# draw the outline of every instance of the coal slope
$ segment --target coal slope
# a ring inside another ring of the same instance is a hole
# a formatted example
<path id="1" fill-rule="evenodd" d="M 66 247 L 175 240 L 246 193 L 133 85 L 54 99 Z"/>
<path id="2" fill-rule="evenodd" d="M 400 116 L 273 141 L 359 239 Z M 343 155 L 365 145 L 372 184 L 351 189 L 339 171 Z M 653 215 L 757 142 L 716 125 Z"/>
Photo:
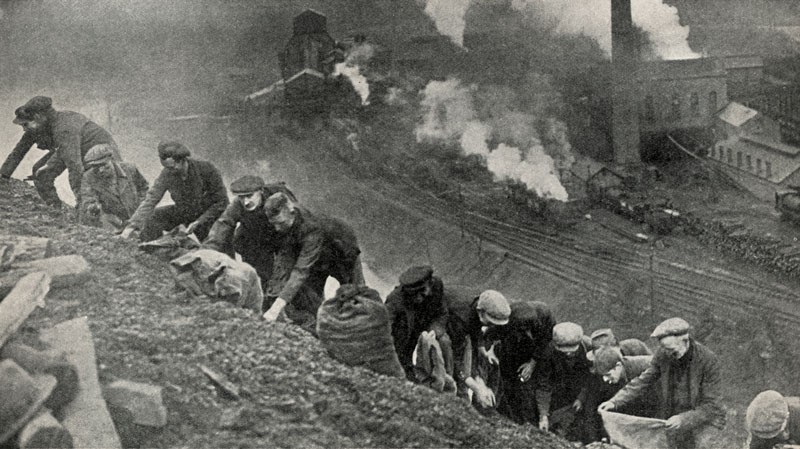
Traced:
<path id="1" fill-rule="evenodd" d="M 330 358 L 316 339 L 293 325 L 260 323 L 250 312 L 222 303 L 190 299 L 174 284 L 165 262 L 137 250 L 135 243 L 124 241 L 98 229 L 75 225 L 71 211 L 57 211 L 44 205 L 31 187 L 18 180 L 0 181 L 0 232 L 52 238 L 54 255 L 78 254 L 86 258 L 92 268 L 92 279 L 82 286 L 50 291 L 45 309 L 36 310 L 19 333 L 34 341 L 38 330 L 78 316 L 88 316 L 95 343 L 101 383 L 127 379 L 162 386 L 169 423 L 162 429 L 134 432 L 117 425 L 126 446 L 154 447 L 488 447 L 571 448 L 567 442 L 528 426 L 518 426 L 502 419 L 481 417 L 466 403 L 403 380 L 382 376 L 364 369 L 348 367 Z M 203 364 L 221 373 L 242 390 L 240 402 L 220 397 L 198 367 Z"/>

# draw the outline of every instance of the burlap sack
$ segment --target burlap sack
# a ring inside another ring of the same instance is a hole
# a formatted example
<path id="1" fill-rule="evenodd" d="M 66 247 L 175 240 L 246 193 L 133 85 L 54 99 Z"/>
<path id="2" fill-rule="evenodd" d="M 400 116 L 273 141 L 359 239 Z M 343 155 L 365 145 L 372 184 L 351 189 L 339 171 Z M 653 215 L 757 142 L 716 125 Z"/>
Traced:
<path id="1" fill-rule="evenodd" d="M 391 334 L 391 326 L 388 313 L 379 295 L 376 291 L 364 286 L 347 285 L 339 288 L 334 297 L 323 302 L 317 313 L 317 333 L 322 344 L 333 358 L 351 366 L 363 366 L 381 374 L 403 378 L 406 377 L 398 359 Z"/>

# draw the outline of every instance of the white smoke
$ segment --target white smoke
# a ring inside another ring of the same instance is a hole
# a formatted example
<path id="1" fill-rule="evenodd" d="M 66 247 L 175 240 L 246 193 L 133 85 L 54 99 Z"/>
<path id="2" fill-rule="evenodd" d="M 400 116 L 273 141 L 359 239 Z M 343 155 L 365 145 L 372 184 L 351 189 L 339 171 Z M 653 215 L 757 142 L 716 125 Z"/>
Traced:
<path id="1" fill-rule="evenodd" d="M 366 42 L 353 47 L 348 51 L 347 56 L 344 62 L 336 64 L 334 70 L 334 75 L 343 75 L 348 79 L 361 99 L 362 105 L 367 105 L 370 92 L 369 84 L 367 79 L 361 72 L 360 68 L 366 65 L 375 53 L 374 47 Z"/>
<path id="2" fill-rule="evenodd" d="M 551 27 L 557 32 L 567 34 L 580 34 L 588 36 L 596 40 L 607 55 L 611 55 L 611 9 L 610 0 L 512 0 L 512 8 L 523 12 L 533 19 Z M 632 0 L 632 21 L 647 33 L 653 46 L 656 56 L 666 60 L 699 58 L 701 55 L 691 50 L 687 42 L 689 27 L 680 24 L 677 8 L 663 3 L 659 0 Z"/>
<path id="3" fill-rule="evenodd" d="M 457 139 L 463 132 L 467 123 L 475 118 L 475 111 L 472 104 L 472 98 L 471 91 L 475 88 L 462 86 L 459 80 L 454 78 L 450 78 L 444 81 L 430 81 L 422 92 L 423 97 L 421 104 L 424 111 L 423 121 L 415 130 L 417 142 L 430 141 L 447 141 Z"/>
<path id="4" fill-rule="evenodd" d="M 473 96 L 477 90 L 476 86 L 464 87 L 457 78 L 444 81 L 431 81 L 422 92 L 424 97 L 421 103 L 424 110 L 423 122 L 418 125 L 416 133 L 418 142 L 429 141 L 458 142 L 463 152 L 468 155 L 476 154 L 482 156 L 488 168 L 498 180 L 515 180 L 523 183 L 541 197 L 566 201 L 568 196 L 557 175 L 556 161 L 548 154 L 533 126 L 537 118 L 517 110 L 490 106 L 492 118 L 480 120 L 473 104 Z M 573 159 L 565 135 L 558 135 L 566 128 L 555 119 L 546 119 L 547 133 L 546 138 L 556 146 L 563 145 L 556 152 L 558 157 L 571 163 Z M 493 139 L 501 142 L 491 149 L 490 143 Z"/>
<path id="5" fill-rule="evenodd" d="M 465 26 L 465 16 L 472 0 L 425 0 L 425 13 L 433 20 L 438 31 L 442 34 L 450 38 L 452 42 L 460 47 L 463 47 L 463 37 Z"/>

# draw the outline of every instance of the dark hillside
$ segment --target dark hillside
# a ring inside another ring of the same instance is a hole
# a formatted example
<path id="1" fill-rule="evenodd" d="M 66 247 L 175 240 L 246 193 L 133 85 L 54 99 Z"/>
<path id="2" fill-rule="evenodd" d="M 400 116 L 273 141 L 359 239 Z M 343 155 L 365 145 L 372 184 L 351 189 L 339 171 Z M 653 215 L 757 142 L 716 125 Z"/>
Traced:
<path id="1" fill-rule="evenodd" d="M 164 262 L 136 250 L 134 245 L 97 230 L 73 225 L 67 215 L 53 211 L 41 204 L 32 188 L 14 179 L 0 185 L 0 232 L 51 237 L 55 255 L 78 254 L 86 258 L 92 268 L 93 280 L 78 288 L 53 291 L 47 296 L 47 307 L 29 318 L 23 331 L 30 340 L 39 329 L 79 316 L 88 316 L 96 347 L 101 384 L 122 378 L 164 386 L 165 405 L 169 411 L 167 426 L 158 432 L 122 436 L 143 447 L 506 447 L 549 448 L 570 447 L 567 443 L 528 427 L 521 427 L 500 420 L 483 418 L 462 401 L 432 393 L 429 389 L 359 369 L 352 369 L 330 359 L 315 339 L 296 327 L 282 324 L 266 325 L 245 312 L 223 303 L 191 302 L 176 289 Z M 219 371 L 247 392 L 245 401 L 236 403 L 219 398 L 198 368 L 201 363 Z M 223 410 L 242 405 L 249 409 L 250 417 L 240 431 L 222 430 L 218 425 Z"/>

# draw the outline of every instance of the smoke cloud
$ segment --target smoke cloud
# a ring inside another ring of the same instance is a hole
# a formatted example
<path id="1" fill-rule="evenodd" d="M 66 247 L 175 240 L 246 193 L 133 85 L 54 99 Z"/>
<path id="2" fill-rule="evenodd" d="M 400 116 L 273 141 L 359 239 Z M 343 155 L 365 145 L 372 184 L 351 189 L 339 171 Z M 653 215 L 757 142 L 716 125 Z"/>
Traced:
<path id="1" fill-rule="evenodd" d="M 350 49 L 344 62 L 335 65 L 334 75 L 342 75 L 348 78 L 353 87 L 361 99 L 362 105 L 367 105 L 370 92 L 369 84 L 367 79 L 361 72 L 360 67 L 364 67 L 369 61 L 375 53 L 374 47 L 368 43 L 364 43 L 353 47 Z"/>
<path id="2" fill-rule="evenodd" d="M 465 19 L 466 13 L 472 0 L 426 0 L 425 5 L 425 13 L 432 18 L 438 31 L 442 34 L 450 38 L 454 44 L 463 47 L 463 36 L 466 23 Z"/>
<path id="3" fill-rule="evenodd" d="M 558 166 L 568 166 L 574 161 L 566 135 L 566 125 L 552 118 L 539 118 L 514 108 L 506 99 L 514 93 L 509 88 L 493 87 L 484 89 L 493 93 L 479 92 L 478 86 L 463 86 L 458 79 L 452 78 L 443 81 L 431 81 L 422 92 L 423 97 L 421 104 L 424 111 L 423 120 L 416 129 L 417 142 L 457 142 L 466 155 L 480 155 L 497 180 L 515 180 L 523 183 L 541 197 L 566 201 L 568 196 L 556 173 Z M 478 112 L 475 107 L 476 97 L 481 104 Z"/>
<path id="4" fill-rule="evenodd" d="M 512 7 L 542 25 L 551 28 L 558 33 L 571 34 L 583 34 L 596 40 L 607 55 L 611 55 L 611 27 L 610 0 L 512 0 Z M 689 27 L 680 24 L 677 8 L 663 3 L 659 0 L 636 0 L 631 2 L 633 23 L 648 34 L 656 56 L 663 59 L 692 59 L 702 56 L 691 50 L 687 42 Z"/>

